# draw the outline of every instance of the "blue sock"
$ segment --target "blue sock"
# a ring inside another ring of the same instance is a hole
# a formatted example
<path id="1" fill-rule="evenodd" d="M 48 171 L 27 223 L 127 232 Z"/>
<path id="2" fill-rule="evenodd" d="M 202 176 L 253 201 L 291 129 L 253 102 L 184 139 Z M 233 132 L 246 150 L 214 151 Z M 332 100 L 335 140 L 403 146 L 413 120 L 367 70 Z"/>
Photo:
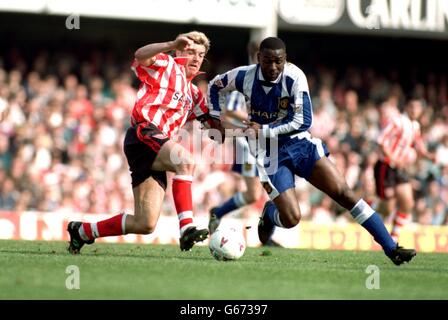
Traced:
<path id="1" fill-rule="evenodd" d="M 245 205 L 246 205 L 246 200 L 245 202 L 243 195 L 239 192 L 235 194 L 235 195 L 220 206 L 215 208 L 214 213 L 218 218 L 222 218 L 224 215 L 241 207 Z"/>
<path id="2" fill-rule="evenodd" d="M 272 201 L 269 201 L 267 206 L 265 215 L 267 215 L 269 219 L 275 226 L 284 227 L 281 222 L 280 220 L 279 213 L 275 205 Z"/>
<path id="3" fill-rule="evenodd" d="M 397 245 L 392 238 L 386 228 L 380 216 L 362 199 L 360 199 L 351 211 L 351 214 L 355 220 L 359 223 L 374 237 L 375 241 L 379 243 L 382 247 L 386 255 L 390 255 L 391 251 L 395 249 Z"/>

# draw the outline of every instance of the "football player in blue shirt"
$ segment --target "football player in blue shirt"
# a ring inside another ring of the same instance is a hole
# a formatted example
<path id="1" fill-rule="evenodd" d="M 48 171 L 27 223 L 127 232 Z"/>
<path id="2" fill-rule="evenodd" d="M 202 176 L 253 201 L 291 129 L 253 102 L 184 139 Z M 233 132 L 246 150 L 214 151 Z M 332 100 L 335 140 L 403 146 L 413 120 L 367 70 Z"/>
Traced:
<path id="1" fill-rule="evenodd" d="M 381 246 L 388 257 L 397 265 L 410 261 L 416 254 L 415 250 L 402 248 L 393 240 L 384 225 L 380 216 L 362 199 L 357 198 L 335 166 L 328 158 L 329 153 L 326 146 L 320 139 L 312 137 L 308 131 L 312 125 L 313 114 L 307 79 L 303 71 L 292 63 L 287 62 L 286 47 L 283 41 L 276 37 L 268 37 L 260 43 L 258 55 L 258 64 L 239 67 L 217 76 L 209 84 L 210 115 L 220 117 L 219 95 L 236 90 L 243 94 L 249 109 L 250 122 L 246 131 L 251 136 L 260 140 L 276 140 L 276 144 L 268 143 L 266 145 L 278 145 L 278 150 L 268 150 L 267 165 L 270 169 L 275 162 L 276 171 L 266 172 L 266 179 L 262 179 L 262 183 L 270 198 L 264 207 L 258 228 L 258 232 L 261 243 L 265 244 L 270 240 L 274 227 L 292 228 L 300 222 L 301 214 L 295 192 L 295 175 L 300 176 L 325 193 L 350 212 L 353 218 L 368 231 Z"/>

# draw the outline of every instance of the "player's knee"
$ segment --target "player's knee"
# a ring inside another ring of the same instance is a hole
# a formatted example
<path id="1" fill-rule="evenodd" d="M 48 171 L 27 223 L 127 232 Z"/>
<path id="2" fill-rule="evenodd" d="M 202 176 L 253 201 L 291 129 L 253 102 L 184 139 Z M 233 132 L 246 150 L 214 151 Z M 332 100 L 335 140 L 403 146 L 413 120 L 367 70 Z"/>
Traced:
<path id="1" fill-rule="evenodd" d="M 194 162 L 192 158 L 187 158 L 176 166 L 176 173 L 180 175 L 193 175 L 195 166 Z"/>
<path id="2" fill-rule="evenodd" d="M 286 209 L 286 213 L 280 216 L 280 221 L 281 219 L 282 225 L 286 228 L 292 228 L 299 224 L 299 223 L 301 219 L 301 215 L 300 211 L 293 208 Z"/>
<path id="3" fill-rule="evenodd" d="M 140 234 L 147 235 L 153 233 L 155 229 L 155 226 L 149 225 L 143 225 L 145 226 L 141 226 L 140 233 Z"/>
<path id="4" fill-rule="evenodd" d="M 255 192 L 246 192 L 244 195 L 244 199 L 246 203 L 246 205 L 249 205 L 253 203 L 257 200 L 259 199 L 259 195 Z"/>
<path id="5" fill-rule="evenodd" d="M 137 232 L 135 233 L 140 234 L 147 235 L 153 233 L 156 227 L 156 223 L 155 222 L 147 221 L 137 221 L 136 230 Z"/>

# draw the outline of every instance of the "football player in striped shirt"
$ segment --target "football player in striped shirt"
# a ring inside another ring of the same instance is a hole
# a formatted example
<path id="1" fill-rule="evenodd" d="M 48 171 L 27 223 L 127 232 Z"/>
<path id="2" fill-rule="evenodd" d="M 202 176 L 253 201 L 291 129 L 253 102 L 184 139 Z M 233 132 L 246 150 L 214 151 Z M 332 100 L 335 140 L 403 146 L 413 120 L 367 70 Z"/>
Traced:
<path id="1" fill-rule="evenodd" d="M 357 198 L 335 166 L 328 158 L 329 153 L 324 143 L 319 139 L 311 137 L 309 130 L 312 124 L 312 108 L 306 76 L 300 68 L 286 61 L 286 46 L 280 38 L 268 37 L 261 42 L 258 54 L 258 64 L 239 67 L 217 76 L 209 84 L 209 91 L 212 117 L 220 114 L 219 96 L 220 92 L 240 91 L 246 97 L 250 112 L 251 121 L 246 132 L 253 137 L 264 140 L 275 139 L 278 144 L 278 151 L 270 150 L 270 156 L 265 163 L 270 169 L 275 162 L 278 169 L 268 173 L 267 180 L 264 173 L 260 173 L 261 181 L 271 200 L 265 204 L 258 228 L 258 232 L 261 243 L 266 243 L 270 238 L 275 227 L 292 228 L 299 223 L 301 216 L 298 200 L 295 193 L 294 175 L 302 177 L 335 200 L 339 204 L 348 210 L 356 221 L 365 228 L 382 247 L 386 255 L 397 265 L 410 261 L 416 254 L 415 250 L 402 248 L 391 238 L 379 215 L 362 199 Z"/>
<path id="2" fill-rule="evenodd" d="M 381 153 L 379 159 L 375 165 L 374 172 L 377 194 L 386 210 L 390 212 L 395 212 L 391 234 L 395 241 L 398 241 L 401 229 L 405 225 L 410 222 L 411 216 L 411 212 L 414 206 L 414 199 L 412 186 L 406 168 L 413 164 L 419 155 L 420 156 L 435 161 L 435 154 L 429 153 L 422 139 L 418 120 L 423 112 L 424 100 L 413 98 L 408 101 L 404 113 L 393 116 L 381 132 L 378 138 L 378 143 Z"/>
<path id="3" fill-rule="evenodd" d="M 194 31 L 179 35 L 175 40 L 166 42 L 149 44 L 136 50 L 132 68 L 141 82 L 131 119 L 131 126 L 127 131 L 124 143 L 124 150 L 130 169 L 134 198 L 135 210 L 133 215 L 124 213 L 96 223 L 82 223 L 74 220 L 67 225 L 70 236 L 69 253 L 78 254 L 84 244 L 92 244 L 96 238 L 129 234 L 149 234 L 153 232 L 159 217 L 164 198 L 167 181 L 166 171 L 175 172 L 172 185 L 172 192 L 179 222 L 180 234 L 180 250 L 185 251 L 190 250 L 196 242 L 205 240 L 208 235 L 208 229 L 198 229 L 193 220 L 191 187 L 193 176 L 194 163 L 191 153 L 171 138 L 189 120 L 196 118 L 209 126 L 217 122 L 209 117 L 205 98 L 200 91 L 191 81 L 198 74 L 205 56 L 210 46 L 209 39 L 201 32 Z M 171 51 L 175 51 L 175 58 L 166 53 Z"/>

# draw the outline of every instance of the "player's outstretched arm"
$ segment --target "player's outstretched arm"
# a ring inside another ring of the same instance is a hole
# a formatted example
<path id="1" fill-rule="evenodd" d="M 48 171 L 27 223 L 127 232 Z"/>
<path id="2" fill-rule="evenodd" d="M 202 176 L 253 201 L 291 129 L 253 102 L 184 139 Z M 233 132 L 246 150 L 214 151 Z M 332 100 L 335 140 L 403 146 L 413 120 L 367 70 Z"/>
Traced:
<path id="1" fill-rule="evenodd" d="M 154 43 L 146 45 L 136 50 L 134 54 L 135 59 L 143 66 L 148 66 L 154 63 L 156 55 L 163 52 L 167 52 L 173 50 L 187 50 L 191 48 L 195 45 L 193 41 L 186 36 L 180 35 L 174 41 L 170 41 L 161 43 Z"/>
<path id="2" fill-rule="evenodd" d="M 415 136 L 416 140 L 414 144 L 416 150 L 420 156 L 425 158 L 428 159 L 434 163 L 438 162 L 437 161 L 436 154 L 432 152 L 429 152 L 429 151 L 421 136 L 420 131 L 419 133 L 416 137 Z"/>

